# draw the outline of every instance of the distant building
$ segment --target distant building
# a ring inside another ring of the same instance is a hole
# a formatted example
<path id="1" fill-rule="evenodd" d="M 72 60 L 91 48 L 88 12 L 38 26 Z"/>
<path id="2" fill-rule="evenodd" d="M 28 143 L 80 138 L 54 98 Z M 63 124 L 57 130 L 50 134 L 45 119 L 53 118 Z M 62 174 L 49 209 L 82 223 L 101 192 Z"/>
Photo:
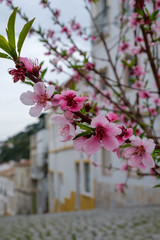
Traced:
<path id="1" fill-rule="evenodd" d="M 16 214 L 30 214 L 31 212 L 31 205 L 32 201 L 31 194 L 31 188 L 30 169 L 30 161 L 28 160 L 21 160 L 20 162 L 15 165 L 15 173 L 14 177 L 15 187 L 15 200 L 16 210 Z"/>
<path id="2" fill-rule="evenodd" d="M 30 174 L 32 185 L 32 213 L 44 213 L 48 211 L 48 190 L 47 173 L 48 175 L 47 167 L 48 169 L 47 161 L 47 157 L 48 149 L 47 151 L 48 141 L 48 137 L 47 130 L 45 127 L 45 120 L 44 115 L 43 118 L 40 119 L 44 121 L 40 126 L 36 133 L 32 134 L 30 138 L 30 159 L 31 161 Z"/>
<path id="3" fill-rule="evenodd" d="M 0 215 L 14 215 L 15 213 L 15 203 L 14 186 L 14 164 L 12 161 L 11 163 L 3 164 L 0 165 Z"/>

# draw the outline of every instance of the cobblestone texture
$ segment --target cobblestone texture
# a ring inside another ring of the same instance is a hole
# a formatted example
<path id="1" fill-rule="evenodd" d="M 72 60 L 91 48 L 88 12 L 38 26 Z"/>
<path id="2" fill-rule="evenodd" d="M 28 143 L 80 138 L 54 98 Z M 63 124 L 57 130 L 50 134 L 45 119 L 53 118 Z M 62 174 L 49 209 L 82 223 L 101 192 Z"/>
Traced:
<path id="1" fill-rule="evenodd" d="M 104 210 L 99 210 L 74 212 L 40 215 L 23 216 L 5 217 L 0 217 L 0 240 L 160 240 L 160 207 L 145 207 L 141 208 L 124 208 Z"/>

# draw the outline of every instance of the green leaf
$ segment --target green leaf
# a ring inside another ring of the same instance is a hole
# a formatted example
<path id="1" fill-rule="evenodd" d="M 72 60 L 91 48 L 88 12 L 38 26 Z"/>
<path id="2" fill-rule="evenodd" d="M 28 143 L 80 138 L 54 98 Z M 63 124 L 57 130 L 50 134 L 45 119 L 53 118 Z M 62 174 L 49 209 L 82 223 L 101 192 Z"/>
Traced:
<path id="1" fill-rule="evenodd" d="M 20 55 L 21 50 L 26 37 L 32 25 L 34 20 L 36 19 L 34 17 L 33 19 L 25 24 L 21 32 L 20 33 L 17 45 L 17 47 L 19 55 Z"/>
<path id="2" fill-rule="evenodd" d="M 9 28 L 6 29 L 8 40 L 8 42 L 11 48 L 13 48 L 16 54 L 15 38 L 15 22 L 17 10 L 19 8 L 15 8 L 13 12 L 12 13 L 9 18 L 7 27 Z"/>
<path id="3" fill-rule="evenodd" d="M 83 132 L 77 135 L 76 136 L 73 140 L 83 136 L 85 136 L 89 135 L 93 132 L 89 131 L 84 131 L 86 132 Z"/>
<path id="4" fill-rule="evenodd" d="M 159 10 L 158 10 L 154 12 L 153 12 L 150 17 L 151 22 L 152 21 L 156 20 L 156 17 L 159 12 Z"/>
<path id="5" fill-rule="evenodd" d="M 41 75 L 42 80 L 43 79 L 45 74 L 46 74 L 46 73 L 48 69 L 49 68 L 45 68 L 42 72 Z"/>
<path id="6" fill-rule="evenodd" d="M 89 132 L 94 131 L 94 128 L 87 126 L 78 122 L 75 123 L 81 128 L 81 129 L 91 131 Z"/>
<path id="7" fill-rule="evenodd" d="M 145 16 L 143 11 L 137 8 L 136 7 L 136 11 L 140 16 L 144 17 Z"/>
<path id="8" fill-rule="evenodd" d="M 136 137 L 137 126 L 136 124 L 133 128 L 133 135 L 135 135 Z"/>
<path id="9" fill-rule="evenodd" d="M 0 36 L 0 48 L 2 49 L 6 52 L 11 56 L 13 57 L 11 51 L 10 47 L 6 39 L 1 35 Z"/>
<path id="10" fill-rule="evenodd" d="M 156 188 L 160 187 L 160 184 L 156 185 L 152 188 Z"/>
<path id="11" fill-rule="evenodd" d="M 139 137 L 142 139 L 144 137 L 145 133 L 144 131 L 143 133 L 141 133 Z"/>
<path id="12" fill-rule="evenodd" d="M 121 148 L 133 147 L 132 146 L 132 145 L 128 143 L 129 144 L 122 145 Z"/>
<path id="13" fill-rule="evenodd" d="M 74 80 L 73 79 L 70 89 L 75 90 L 76 90 L 76 85 Z"/>
<path id="14" fill-rule="evenodd" d="M 72 68 L 75 69 L 79 69 L 84 67 L 84 65 L 72 65 Z"/>
<path id="15" fill-rule="evenodd" d="M 1 52 L 0 53 L 0 58 L 4 58 L 12 60 L 12 58 L 6 54 Z"/>

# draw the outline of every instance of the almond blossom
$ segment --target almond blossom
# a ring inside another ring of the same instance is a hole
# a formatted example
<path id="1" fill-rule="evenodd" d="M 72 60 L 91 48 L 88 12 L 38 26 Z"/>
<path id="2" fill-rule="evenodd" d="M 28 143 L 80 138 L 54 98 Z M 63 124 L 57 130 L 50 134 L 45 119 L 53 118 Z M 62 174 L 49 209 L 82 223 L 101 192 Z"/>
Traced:
<path id="1" fill-rule="evenodd" d="M 144 169 L 145 167 L 152 168 L 155 166 L 154 160 L 153 159 L 151 155 L 155 147 L 155 143 L 154 143 L 153 139 L 147 139 L 145 138 L 141 139 L 140 137 L 136 136 L 132 136 L 131 138 L 130 136 L 131 146 L 133 147 L 129 147 L 125 148 L 122 154 L 123 157 L 127 159 L 128 159 L 128 165 L 132 167 L 137 169 L 138 168 Z"/>
<path id="2" fill-rule="evenodd" d="M 126 129 L 123 125 L 122 126 L 118 126 L 121 130 L 122 131 L 120 135 L 117 136 L 117 140 L 118 140 L 120 145 L 121 145 L 128 139 L 133 135 L 133 129 L 131 128 Z"/>
<path id="3" fill-rule="evenodd" d="M 57 94 L 53 97 L 52 101 L 52 105 L 55 106 L 61 105 L 60 106 L 62 110 L 68 110 L 74 112 L 76 112 L 80 110 L 83 106 L 84 101 L 85 101 L 89 98 L 87 97 L 82 97 L 76 96 L 77 92 L 73 90 L 65 90 L 67 91 L 62 91 L 61 94 Z"/>
<path id="4" fill-rule="evenodd" d="M 31 60 L 26 57 L 20 57 L 20 61 L 23 62 L 24 66 L 26 67 L 27 71 L 31 72 L 34 76 L 39 77 L 39 71 L 41 68 L 38 63 L 38 59 L 37 59 L 34 61 Z"/>
<path id="5" fill-rule="evenodd" d="M 75 136 L 75 128 L 71 122 L 72 121 L 67 120 L 63 115 L 57 114 L 53 114 L 50 119 L 50 121 L 60 125 L 59 134 L 62 138 L 61 141 L 64 142 L 72 140 Z"/>
<path id="6" fill-rule="evenodd" d="M 34 90 L 34 92 L 30 91 L 25 92 L 27 93 L 22 93 L 20 97 L 20 101 L 21 100 L 23 104 L 28 105 L 35 105 L 33 108 L 32 106 L 29 112 L 32 117 L 36 117 L 40 116 L 42 109 L 47 110 L 52 107 L 51 98 L 54 93 L 55 89 L 56 88 L 52 85 L 51 85 L 48 87 L 47 88 L 43 82 L 39 82 L 35 84 L 33 88 Z"/>
<path id="7" fill-rule="evenodd" d="M 94 134 L 89 138 L 85 141 L 85 144 L 84 149 L 85 153 L 90 154 L 90 155 L 95 153 L 100 149 L 101 145 L 107 150 L 113 151 L 115 149 L 119 147 L 119 143 L 116 137 L 117 134 L 118 136 L 121 132 L 121 128 L 120 130 L 116 125 L 117 124 L 111 123 L 109 122 L 106 117 L 99 115 L 93 119 L 91 123 L 91 127 L 94 128 L 95 128 Z"/>

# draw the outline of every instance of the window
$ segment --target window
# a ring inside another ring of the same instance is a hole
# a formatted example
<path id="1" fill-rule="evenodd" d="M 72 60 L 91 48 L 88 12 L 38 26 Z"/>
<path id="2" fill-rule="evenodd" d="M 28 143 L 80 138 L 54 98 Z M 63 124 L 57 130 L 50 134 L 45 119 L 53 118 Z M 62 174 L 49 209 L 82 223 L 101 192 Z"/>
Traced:
<path id="1" fill-rule="evenodd" d="M 112 160 L 111 156 L 111 152 L 106 150 L 103 148 L 101 149 L 102 163 L 102 175 L 106 175 L 110 176 L 111 175 L 111 171 L 109 169 L 111 166 Z"/>
<path id="2" fill-rule="evenodd" d="M 85 192 L 90 192 L 90 164 L 88 163 L 84 163 L 84 186 Z"/>
<path id="3" fill-rule="evenodd" d="M 95 18 L 96 23 L 99 31 L 104 33 L 105 35 L 108 31 L 108 9 L 107 0 L 99 0 L 97 4 L 97 14 Z"/>
<path id="4" fill-rule="evenodd" d="M 108 73 L 108 68 L 106 67 L 101 70 L 100 83 L 100 87 L 102 90 L 106 90 L 107 88 L 107 84 L 106 86 L 107 78 L 106 80 Z"/>
<path id="5" fill-rule="evenodd" d="M 136 76 L 134 74 L 127 65 L 125 65 L 123 74 L 124 80 L 124 84 L 129 86 L 133 86 L 132 85 L 135 80 Z M 133 56 L 128 55 L 126 60 L 127 62 L 136 61 L 135 57 Z"/>

